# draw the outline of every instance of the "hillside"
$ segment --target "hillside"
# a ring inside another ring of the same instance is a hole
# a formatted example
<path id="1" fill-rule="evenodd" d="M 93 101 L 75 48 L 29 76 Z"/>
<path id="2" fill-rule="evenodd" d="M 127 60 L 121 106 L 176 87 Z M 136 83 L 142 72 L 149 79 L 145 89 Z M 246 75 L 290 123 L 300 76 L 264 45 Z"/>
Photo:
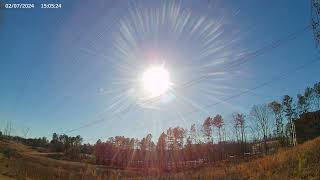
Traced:
<path id="1" fill-rule="evenodd" d="M 302 114 L 300 118 L 295 122 L 297 139 L 298 143 L 302 143 L 306 141 L 314 138 L 320 136 L 320 111 L 315 111 L 317 112 L 310 112 Z"/>
<path id="2" fill-rule="evenodd" d="M 26 179 L 96 179 L 99 177 L 110 177 L 112 178 L 118 176 L 119 172 L 116 170 L 108 169 L 102 166 L 92 165 L 85 163 L 67 161 L 48 158 L 52 153 L 42 153 L 28 146 L 23 145 L 15 142 L 9 141 L 0 141 L 0 175 L 2 175 L 1 179 L 5 177 L 10 178 L 24 179 L 26 177 Z M 132 171 L 128 172 L 124 170 L 121 173 L 127 176 L 137 176 L 137 174 Z"/>
<path id="3" fill-rule="evenodd" d="M 65 161 L 48 158 L 46 153 L 41 153 L 29 147 L 17 143 L 0 141 L 0 174 L 1 179 L 19 178 L 34 179 L 107 179 L 116 179 L 120 177 L 125 179 L 134 177 L 138 179 L 189 179 L 278 179 L 316 179 L 320 177 L 320 137 L 302 144 L 292 149 L 281 149 L 277 154 L 267 156 L 247 162 L 237 163 L 225 161 L 210 167 L 203 167 L 198 169 L 185 171 L 177 173 L 166 173 L 160 174 L 156 171 L 143 172 L 136 170 L 121 170 L 109 169 L 103 166 L 92 165 L 84 163 Z"/>
<path id="4" fill-rule="evenodd" d="M 269 155 L 252 161 L 235 165 L 231 165 L 227 163 L 222 163 L 214 167 L 204 168 L 198 171 L 194 171 L 189 174 L 192 178 L 209 179 L 277 179 L 320 179 L 320 137 L 306 142 L 294 148 L 288 149 L 282 149 L 277 153 L 273 155 Z M 180 174 L 181 177 L 186 175 Z"/>

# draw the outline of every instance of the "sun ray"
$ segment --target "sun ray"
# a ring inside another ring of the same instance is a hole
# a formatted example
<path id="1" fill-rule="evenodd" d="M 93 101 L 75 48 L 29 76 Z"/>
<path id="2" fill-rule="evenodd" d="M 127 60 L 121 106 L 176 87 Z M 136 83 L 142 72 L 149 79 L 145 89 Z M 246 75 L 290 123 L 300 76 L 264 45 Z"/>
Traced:
<path id="1" fill-rule="evenodd" d="M 105 111 L 113 111 L 118 112 L 123 110 L 134 104 L 140 108 L 139 114 L 144 109 L 151 111 L 161 111 L 166 108 L 166 104 L 162 102 L 165 97 L 172 96 L 177 100 L 170 100 L 169 103 L 174 104 L 181 104 L 195 108 L 205 112 L 205 108 L 199 104 L 198 99 L 208 98 L 213 99 L 211 96 L 223 96 L 225 92 L 218 89 L 222 82 L 231 76 L 229 71 L 220 67 L 226 66 L 234 58 L 239 58 L 245 55 L 243 52 L 239 52 L 235 46 L 236 42 L 241 41 L 238 35 L 239 31 L 226 36 L 226 32 L 234 32 L 233 28 L 225 29 L 230 27 L 226 25 L 227 17 L 219 15 L 214 18 L 206 14 L 196 13 L 189 7 L 183 7 L 186 5 L 181 1 L 163 1 L 160 6 L 156 7 L 142 6 L 138 1 L 130 2 L 127 15 L 120 18 L 116 25 L 117 29 L 114 33 L 111 54 L 99 53 L 85 49 L 82 51 L 99 57 L 108 60 L 114 68 L 114 75 L 109 85 L 108 91 L 103 91 L 106 95 L 119 92 L 120 95 L 109 100 L 109 104 Z M 202 89 L 199 98 L 195 98 L 183 92 L 190 92 L 196 89 Z M 154 68 L 150 71 L 150 66 L 159 67 L 158 69 Z M 215 86 L 207 86 L 214 82 Z M 212 91 L 204 90 L 209 87 Z M 170 73 L 170 79 L 167 77 Z M 165 68 L 161 66 L 165 64 Z"/>

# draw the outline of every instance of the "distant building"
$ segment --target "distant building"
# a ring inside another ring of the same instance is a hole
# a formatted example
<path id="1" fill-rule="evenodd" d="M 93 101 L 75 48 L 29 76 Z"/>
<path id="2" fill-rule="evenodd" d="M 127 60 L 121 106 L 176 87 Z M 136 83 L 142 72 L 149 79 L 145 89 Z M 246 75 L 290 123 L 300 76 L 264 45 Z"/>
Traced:
<path id="1" fill-rule="evenodd" d="M 264 142 L 262 141 L 260 142 L 258 142 L 252 145 L 251 150 L 251 154 L 259 154 L 263 152 L 264 152 L 265 147 L 264 146 Z M 277 140 L 271 139 L 273 140 L 269 140 L 265 143 L 267 143 L 268 152 L 273 152 L 280 147 L 280 144 L 278 140 Z"/>

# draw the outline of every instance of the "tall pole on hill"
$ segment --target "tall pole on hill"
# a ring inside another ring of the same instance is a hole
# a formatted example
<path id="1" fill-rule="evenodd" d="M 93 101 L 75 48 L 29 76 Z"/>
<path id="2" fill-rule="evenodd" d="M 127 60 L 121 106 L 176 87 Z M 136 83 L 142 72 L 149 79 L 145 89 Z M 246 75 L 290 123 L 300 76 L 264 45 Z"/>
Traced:
<path id="1" fill-rule="evenodd" d="M 311 0 L 311 25 L 313 32 L 313 34 L 316 46 L 318 47 L 320 43 L 320 0 Z"/>

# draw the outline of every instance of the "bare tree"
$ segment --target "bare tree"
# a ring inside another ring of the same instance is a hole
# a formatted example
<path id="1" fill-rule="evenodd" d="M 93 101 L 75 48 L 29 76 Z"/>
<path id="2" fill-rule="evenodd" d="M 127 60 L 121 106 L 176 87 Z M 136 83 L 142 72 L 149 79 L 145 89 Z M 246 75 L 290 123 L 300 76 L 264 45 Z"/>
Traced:
<path id="1" fill-rule="evenodd" d="M 214 126 L 218 128 L 219 143 L 220 142 L 222 141 L 221 127 L 222 128 L 224 124 L 224 121 L 221 115 L 217 114 L 213 119 L 212 123 Z"/>
<path id="2" fill-rule="evenodd" d="M 6 121 L 6 125 L 4 131 L 4 135 L 10 137 L 11 136 L 12 126 L 12 122 L 13 121 L 10 120 Z"/>
<path id="3" fill-rule="evenodd" d="M 263 138 L 265 153 L 267 153 L 268 149 L 267 145 L 267 141 L 269 132 L 269 113 L 267 105 L 263 104 L 259 105 L 254 105 L 251 110 L 250 114 L 257 124 L 260 131 L 263 137 Z"/>
<path id="4" fill-rule="evenodd" d="M 234 122 L 234 126 L 236 130 L 237 136 L 238 137 L 240 137 L 241 146 L 241 150 L 243 154 L 245 152 L 245 148 L 244 146 L 246 142 L 245 136 L 246 138 L 245 127 L 245 115 L 241 113 L 234 113 L 233 116 Z"/>
<path id="5" fill-rule="evenodd" d="M 166 141 L 167 137 L 165 133 L 163 131 L 162 133 L 159 137 L 156 147 L 159 163 L 160 168 L 164 168 L 166 163 L 166 157 L 167 143 Z"/>
<path id="6" fill-rule="evenodd" d="M 183 148 L 184 143 L 184 139 L 186 135 L 186 130 L 183 128 L 179 127 L 175 127 L 173 130 L 174 139 L 175 143 L 174 142 L 175 146 L 175 150 L 176 149 L 178 150 Z"/>
<path id="7" fill-rule="evenodd" d="M 275 118 L 276 132 L 277 136 L 279 139 L 281 144 L 283 145 L 284 143 L 284 139 L 283 122 L 283 105 L 276 101 L 274 101 L 268 104 L 269 107 L 273 113 Z"/>
<path id="8" fill-rule="evenodd" d="M 191 138 L 194 144 L 201 144 L 202 142 L 203 133 L 201 132 L 202 130 L 202 125 L 196 124 L 192 124 L 190 130 Z"/>
<path id="9" fill-rule="evenodd" d="M 297 102 L 297 111 L 299 116 L 309 111 L 309 104 L 306 97 L 304 95 L 298 94 L 297 97 L 298 101 Z"/>
<path id="10" fill-rule="evenodd" d="M 295 125 L 293 121 L 295 118 L 296 120 L 296 111 L 294 107 L 293 106 L 293 100 L 291 96 L 285 95 L 282 103 L 284 108 L 285 116 L 287 117 L 288 123 L 287 127 L 290 128 L 287 130 L 289 134 L 289 144 L 293 146 L 295 146 L 297 144 L 295 130 Z"/>
<path id="11" fill-rule="evenodd" d="M 191 139 L 191 143 L 196 144 L 197 144 L 197 134 L 196 125 L 194 124 L 192 124 L 189 132 L 190 134 Z"/>
<path id="12" fill-rule="evenodd" d="M 212 118 L 208 117 L 204 120 L 202 127 L 203 134 L 208 143 L 212 142 Z"/>

